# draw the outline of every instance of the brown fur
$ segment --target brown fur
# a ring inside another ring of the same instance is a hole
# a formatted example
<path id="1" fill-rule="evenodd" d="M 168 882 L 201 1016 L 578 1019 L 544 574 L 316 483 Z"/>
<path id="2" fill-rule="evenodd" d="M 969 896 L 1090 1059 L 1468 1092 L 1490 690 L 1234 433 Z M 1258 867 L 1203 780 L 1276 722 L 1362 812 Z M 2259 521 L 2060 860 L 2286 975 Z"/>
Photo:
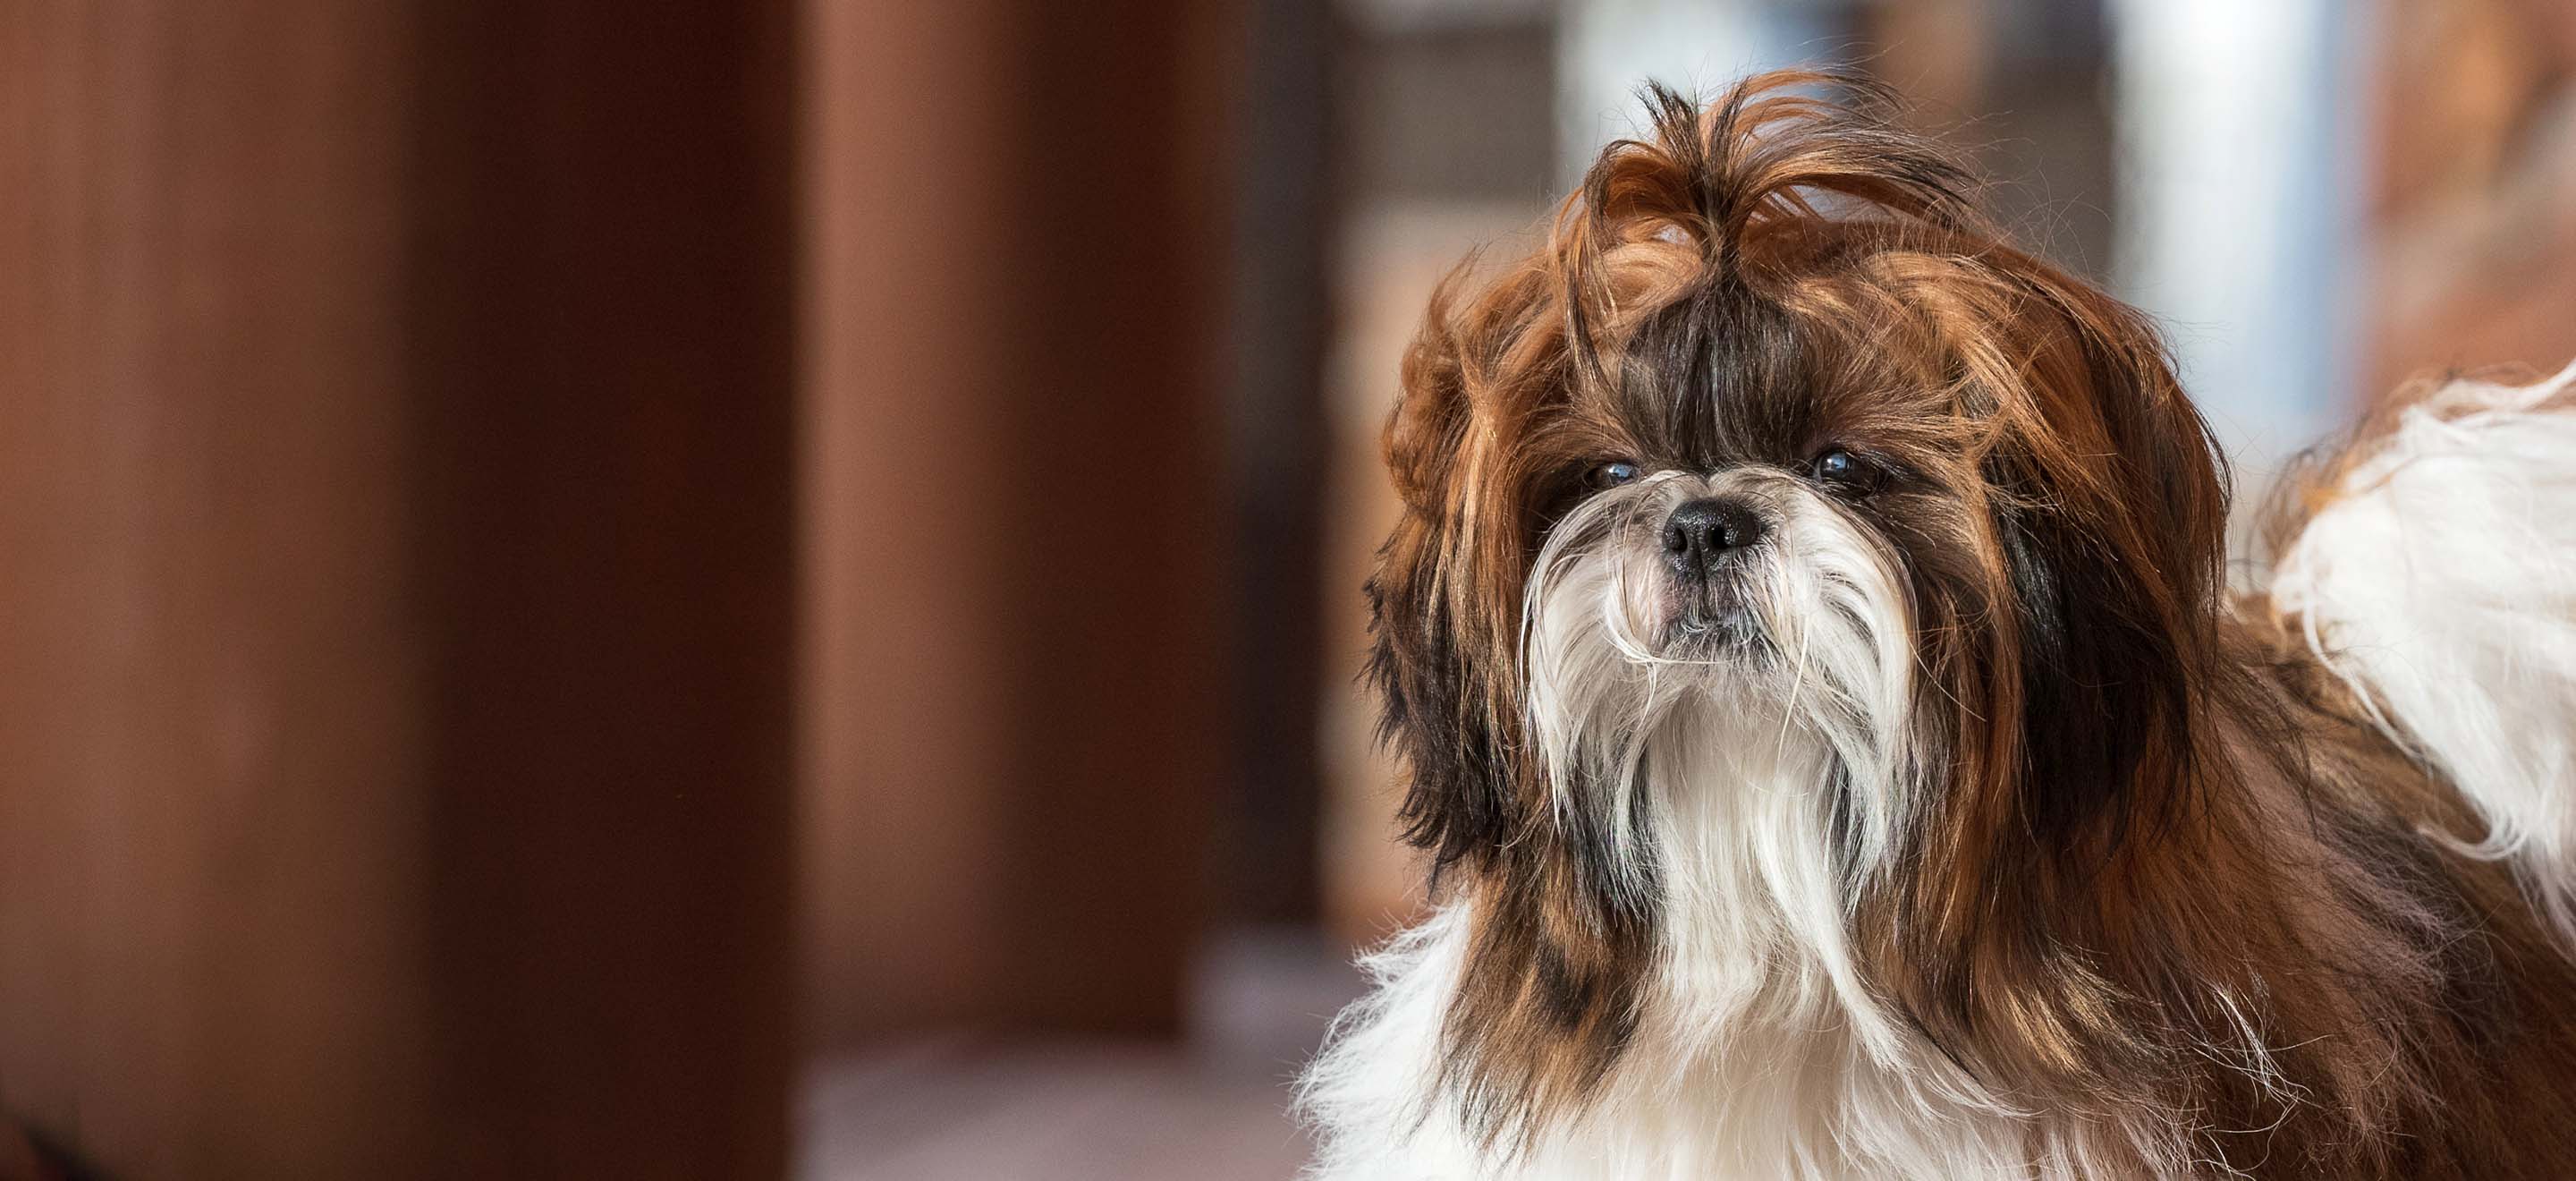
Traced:
<path id="1" fill-rule="evenodd" d="M 1611 890 L 1597 815 L 1557 824 L 1521 722 L 1520 610 L 1533 556 L 1586 469 L 1610 456 L 1701 468 L 1732 462 L 1796 463 L 1824 442 L 1859 449 L 1897 474 L 1855 509 L 1905 558 L 1941 792 L 1855 912 L 1871 986 L 1965 1070 L 2058 1130 L 2097 1124 L 2163 1129 L 2200 1158 L 2252 1176 L 2561 1177 L 2576 1174 L 2576 971 L 2502 867 L 2447 853 L 2421 833 L 2478 834 L 2460 796 L 2395 750 L 2261 604 L 2227 603 L 2221 568 L 2229 492 L 2213 446 L 2145 317 L 2008 243 L 1970 209 L 1968 175 L 1944 152 L 1895 128 L 1883 96 L 1849 79 L 1773 74 L 1702 110 L 1657 90 L 1654 140 L 1612 146 L 1556 218 L 1546 248 L 1481 280 L 1464 270 L 1443 287 L 1407 360 L 1386 456 L 1406 509 L 1371 585 L 1387 732 L 1411 765 L 1407 835 L 1431 851 L 1444 887 L 1477 896 L 1475 948 L 1448 1024 L 1452 1080 L 1491 1135 L 1526 1134 L 1579 1107 L 1623 1050 L 1654 955 L 1655 910 Z M 1799 96 L 1800 87 L 1841 89 L 1842 103 Z"/>

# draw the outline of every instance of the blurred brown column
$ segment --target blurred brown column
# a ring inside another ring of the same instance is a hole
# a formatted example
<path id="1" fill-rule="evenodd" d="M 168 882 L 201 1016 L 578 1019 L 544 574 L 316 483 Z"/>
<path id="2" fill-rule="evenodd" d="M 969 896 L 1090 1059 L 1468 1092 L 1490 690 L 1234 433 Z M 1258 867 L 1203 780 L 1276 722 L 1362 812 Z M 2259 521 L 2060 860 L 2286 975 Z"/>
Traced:
<path id="1" fill-rule="evenodd" d="M 789 1035 L 794 581 L 794 53 L 790 0 L 709 5 L 632 4 L 619 0 L 430 0 L 412 33 L 422 61 L 409 288 L 418 322 L 408 360 L 420 462 L 420 537 L 427 641 L 434 1025 L 445 1068 L 440 1100 L 460 1120 L 457 1158 L 479 1176 L 772 1177 L 783 1167 Z"/>
<path id="2" fill-rule="evenodd" d="M 1178 1024 L 1186 957 L 1207 890 L 1205 812 L 1218 781 L 1224 691 L 1214 561 L 1227 508 L 1216 390 L 1227 116 L 1231 6 L 1176 0 L 1098 4 L 834 4 L 813 3 L 808 364 L 813 395 L 805 455 L 809 613 L 805 841 L 816 1031 L 829 1043 L 939 1024 L 1162 1032 Z"/>
<path id="3" fill-rule="evenodd" d="M 429 1134 L 423 885 L 430 812 L 422 614 L 415 596 L 403 287 L 411 202 L 403 190 L 409 34 L 391 7 L 224 3 L 103 4 L 34 0 L 0 18 L 0 898 L 0 1110 L 123 1177 L 399 1175 Z"/>
<path id="4" fill-rule="evenodd" d="M 239 0 L 115 4 L 28 0 L 0 19 L 0 772 L 0 1110 L 118 1177 L 777 1176 L 784 1163 L 792 660 L 792 65 L 786 4 L 671 6 L 508 0 L 381 5 Z"/>

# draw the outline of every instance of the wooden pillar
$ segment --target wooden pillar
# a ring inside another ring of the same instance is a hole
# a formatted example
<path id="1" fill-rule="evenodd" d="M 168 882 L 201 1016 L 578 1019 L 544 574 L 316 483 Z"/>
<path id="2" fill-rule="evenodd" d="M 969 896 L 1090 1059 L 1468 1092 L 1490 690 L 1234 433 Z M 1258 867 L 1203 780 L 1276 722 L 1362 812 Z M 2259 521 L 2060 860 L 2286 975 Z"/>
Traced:
<path id="1" fill-rule="evenodd" d="M 554 0 L 368 6 L 265 0 L 120 3 L 30 0 L 0 21 L 0 460 L 0 1111 L 116 1176 L 777 1176 L 785 1159 L 792 621 L 792 71 L 785 3 L 680 9 Z"/>
<path id="2" fill-rule="evenodd" d="M 443 1103 L 460 1121 L 459 1159 L 480 1176 L 775 1176 L 781 1167 L 790 1012 L 793 623 L 793 62 L 788 4 L 649 5 L 571 0 L 439 0 L 421 7 L 416 229 L 407 259 L 415 315 L 408 383 L 420 460 L 418 536 L 428 643 L 428 770 L 436 786 L 429 876 Z"/>
<path id="3" fill-rule="evenodd" d="M 1218 631 L 1222 589 L 1213 574 L 1228 510 L 1214 344 L 1221 318 L 1231 6 L 1163 0 L 1092 5 L 842 5 L 812 5 L 806 460 L 809 648 L 804 838 L 817 1032 L 829 1043 L 940 1024 L 1169 1032 L 1179 1023 L 1185 967 L 1207 891 L 1205 820 L 1218 780 L 1226 674 Z"/>
<path id="4" fill-rule="evenodd" d="M 381 6 L 31 2 L 0 18 L 0 355 L 0 918 L 0 1109 L 120 1176 L 400 1175 L 428 1132 L 422 894 L 429 815 L 422 609 L 415 596 L 404 302 L 407 35 L 399 11 Z"/>

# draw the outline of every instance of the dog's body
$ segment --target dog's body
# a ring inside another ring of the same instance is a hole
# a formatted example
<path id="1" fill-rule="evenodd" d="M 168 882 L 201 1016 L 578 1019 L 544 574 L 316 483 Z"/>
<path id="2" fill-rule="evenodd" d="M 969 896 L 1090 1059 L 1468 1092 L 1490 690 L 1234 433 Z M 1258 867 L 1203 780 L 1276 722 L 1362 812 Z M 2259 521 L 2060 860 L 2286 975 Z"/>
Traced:
<path id="1" fill-rule="evenodd" d="M 1438 913 L 1369 961 L 1378 991 L 1346 1014 L 1303 1086 L 1327 1178 L 2576 1177 L 2576 622 L 2576 371 L 2527 388 L 2452 381 L 2403 403 L 2317 467 L 2282 514 L 2267 588 L 2231 597 L 2219 572 L 2227 491 L 2205 432 L 2137 315 L 1997 240 L 1959 206 L 1955 166 L 1875 115 L 1785 95 L 1765 78 L 1703 112 L 1661 95 L 1656 142 L 1612 148 L 1541 253 L 1467 300 L 1444 293 L 1412 355 L 1387 450 L 1408 509 L 1372 586 L 1389 733 L 1412 767 L 1406 817 L 1437 865 Z"/>

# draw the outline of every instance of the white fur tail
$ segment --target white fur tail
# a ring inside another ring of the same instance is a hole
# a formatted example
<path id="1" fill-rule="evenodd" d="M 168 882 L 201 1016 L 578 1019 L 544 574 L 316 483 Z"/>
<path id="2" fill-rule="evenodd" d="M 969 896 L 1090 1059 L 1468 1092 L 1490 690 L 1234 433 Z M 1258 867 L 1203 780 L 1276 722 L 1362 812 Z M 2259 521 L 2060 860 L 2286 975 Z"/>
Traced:
<path id="1" fill-rule="evenodd" d="M 2311 648 L 2353 689 L 2387 733 L 2451 779 L 2491 825 L 2478 855 L 2512 858 L 2561 929 L 2576 938 L 2576 364 L 2552 378 L 2524 387 L 2454 379 L 2403 410 L 2390 427 L 2360 441 L 2322 493 L 2326 501 L 2279 555 L 2270 591 L 2275 611 L 2303 625 Z"/>

